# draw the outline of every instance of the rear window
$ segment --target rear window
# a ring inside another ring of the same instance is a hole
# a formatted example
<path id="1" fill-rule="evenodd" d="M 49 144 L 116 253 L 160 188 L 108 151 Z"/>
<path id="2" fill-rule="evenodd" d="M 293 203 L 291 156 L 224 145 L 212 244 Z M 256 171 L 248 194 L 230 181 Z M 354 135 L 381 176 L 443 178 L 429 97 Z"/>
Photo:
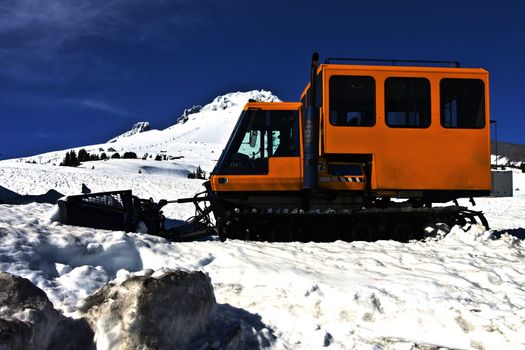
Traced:
<path id="1" fill-rule="evenodd" d="M 430 91 L 430 82 L 424 78 L 402 78 L 393 77 L 385 79 L 385 105 L 386 123 L 389 127 L 408 128 L 425 128 L 430 126 L 431 114 Z"/>
<path id="2" fill-rule="evenodd" d="M 448 79 L 441 79 L 440 86 L 440 103 L 441 125 L 446 128 L 456 128 L 479 129 L 485 127 L 485 112 L 484 89 L 484 81 L 477 79 Z"/>
<path id="3" fill-rule="evenodd" d="M 329 82 L 329 119 L 331 124 L 337 126 L 374 126 L 376 121 L 375 100 L 375 81 L 372 77 L 366 76 L 331 76 Z"/>

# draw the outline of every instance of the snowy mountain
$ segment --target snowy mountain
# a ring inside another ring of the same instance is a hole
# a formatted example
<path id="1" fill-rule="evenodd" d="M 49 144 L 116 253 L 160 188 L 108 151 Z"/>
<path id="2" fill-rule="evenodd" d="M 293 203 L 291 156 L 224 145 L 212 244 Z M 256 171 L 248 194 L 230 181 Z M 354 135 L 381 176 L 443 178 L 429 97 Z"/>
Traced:
<path id="1" fill-rule="evenodd" d="M 196 106 L 184 111 L 175 124 L 163 130 L 150 129 L 148 122 L 137 123 L 131 130 L 103 144 L 88 145 L 74 148 L 77 153 L 82 148 L 91 154 L 100 154 L 104 152 L 110 157 L 115 153 L 135 152 L 139 158 L 154 160 L 157 155 L 161 155 L 163 159 L 176 159 L 178 164 L 191 170 L 200 165 L 207 173 L 211 171 L 227 141 L 244 106 L 250 99 L 263 102 L 269 102 L 280 101 L 278 97 L 266 90 L 254 90 L 247 92 L 233 92 L 217 97 L 210 103 L 202 107 Z M 70 149 L 50 152 L 20 159 L 6 161 L 32 162 L 43 164 L 58 165 Z"/>
<path id="2" fill-rule="evenodd" d="M 525 145 L 505 142 L 498 142 L 497 144 L 493 141 L 491 144 L 491 151 L 493 155 L 497 155 L 498 165 L 519 168 L 525 163 Z M 495 157 L 492 162 L 495 163 Z"/>

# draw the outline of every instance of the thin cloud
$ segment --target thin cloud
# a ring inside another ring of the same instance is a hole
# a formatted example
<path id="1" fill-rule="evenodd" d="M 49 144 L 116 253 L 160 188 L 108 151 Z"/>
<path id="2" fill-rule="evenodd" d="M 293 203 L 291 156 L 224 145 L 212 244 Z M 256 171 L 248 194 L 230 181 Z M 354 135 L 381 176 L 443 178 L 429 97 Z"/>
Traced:
<path id="1" fill-rule="evenodd" d="M 180 29 L 187 29 L 192 26 L 202 26 L 206 21 L 201 11 L 183 1 L 143 0 L 24 0 L 5 1 L 0 0 L 0 46 L 4 49 L 27 47 L 37 47 L 55 49 L 67 43 L 86 36 L 107 38 L 122 41 L 132 41 L 155 44 L 162 38 L 163 44 L 176 43 L 175 39 Z"/>
<path id="2" fill-rule="evenodd" d="M 130 113 L 112 104 L 105 101 L 99 100 L 90 99 L 74 100 L 69 99 L 68 102 L 83 106 L 95 110 L 100 111 L 114 115 L 124 117 L 132 117 L 134 116 Z"/>
<path id="3" fill-rule="evenodd" d="M 92 51 L 99 47 L 124 46 L 143 47 L 147 49 L 164 50 L 170 48 L 183 48 L 182 41 L 185 31 L 205 28 L 209 19 L 207 14 L 200 9 L 202 1 L 161 0 L 0 0 L 0 76 L 22 81 L 71 79 L 77 72 L 92 68 L 96 70 L 104 69 L 105 59 L 102 54 L 98 60 L 90 59 L 86 60 L 86 56 L 98 56 Z"/>

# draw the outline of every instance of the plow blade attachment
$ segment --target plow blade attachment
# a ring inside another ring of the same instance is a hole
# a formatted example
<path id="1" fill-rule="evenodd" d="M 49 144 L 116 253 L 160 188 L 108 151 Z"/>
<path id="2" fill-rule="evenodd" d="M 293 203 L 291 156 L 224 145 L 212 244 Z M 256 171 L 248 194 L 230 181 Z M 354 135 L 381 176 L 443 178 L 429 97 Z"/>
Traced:
<path id="1" fill-rule="evenodd" d="M 60 222 L 64 224 L 95 228 L 100 229 L 130 231 L 134 228 L 133 211 L 133 197 L 130 189 L 125 191 L 117 191 L 96 193 L 70 196 L 58 201 L 60 217 Z"/>

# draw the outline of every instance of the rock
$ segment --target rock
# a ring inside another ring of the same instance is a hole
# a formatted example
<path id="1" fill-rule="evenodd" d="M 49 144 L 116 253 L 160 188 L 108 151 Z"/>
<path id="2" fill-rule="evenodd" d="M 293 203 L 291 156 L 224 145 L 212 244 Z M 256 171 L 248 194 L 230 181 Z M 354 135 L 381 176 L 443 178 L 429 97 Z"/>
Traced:
<path id="1" fill-rule="evenodd" d="M 54 308 L 44 291 L 35 286 L 27 279 L 0 271 L 0 349 L 5 350 L 59 349 L 64 350 L 84 349 L 89 350 L 94 349 L 94 334 L 85 320 L 67 318 Z"/>
<path id="2" fill-rule="evenodd" d="M 134 276 L 120 284 L 112 283 L 106 285 L 94 294 L 80 302 L 77 306 L 81 319 L 67 318 L 54 308 L 44 292 L 32 284 L 29 280 L 0 271 L 0 350 L 65 349 L 69 350 L 82 349 L 216 349 L 235 350 L 271 347 L 275 339 L 273 332 L 262 323 L 260 316 L 228 305 L 217 305 L 210 279 L 207 275 L 201 272 L 187 272 L 164 269 L 155 273 L 151 270 L 144 274 Z"/>
<path id="3" fill-rule="evenodd" d="M 9 204 L 11 200 L 12 200 L 20 196 L 19 194 L 8 189 L 4 187 L 0 186 L 0 204 Z"/>
<path id="4" fill-rule="evenodd" d="M 32 284 L 29 280 L 4 272 L 0 272 L 0 349 L 46 349 L 52 340 L 52 336 L 62 318 L 61 314 L 53 308 L 53 305 L 42 290 Z"/>
<path id="5" fill-rule="evenodd" d="M 127 349 L 176 349 L 185 348 L 196 338 L 206 333 L 207 327 L 215 312 L 216 302 L 209 276 L 201 272 L 168 271 L 159 277 L 143 276 L 135 276 L 118 285 L 114 284 L 108 284 L 76 306 L 96 332 L 95 336 L 97 348 Z"/>
<path id="6" fill-rule="evenodd" d="M 133 125 L 133 126 L 131 130 L 129 130 L 122 134 L 106 142 L 109 143 L 113 143 L 122 138 L 124 138 L 132 136 L 136 134 L 152 130 L 150 125 L 149 122 L 138 122 Z"/>
<path id="7" fill-rule="evenodd" d="M 193 114 L 198 113 L 202 110 L 202 106 L 198 105 L 195 105 L 190 108 L 184 110 L 182 114 L 182 115 L 177 118 L 176 123 L 181 123 L 183 124 L 188 121 L 189 117 L 189 115 Z"/>

